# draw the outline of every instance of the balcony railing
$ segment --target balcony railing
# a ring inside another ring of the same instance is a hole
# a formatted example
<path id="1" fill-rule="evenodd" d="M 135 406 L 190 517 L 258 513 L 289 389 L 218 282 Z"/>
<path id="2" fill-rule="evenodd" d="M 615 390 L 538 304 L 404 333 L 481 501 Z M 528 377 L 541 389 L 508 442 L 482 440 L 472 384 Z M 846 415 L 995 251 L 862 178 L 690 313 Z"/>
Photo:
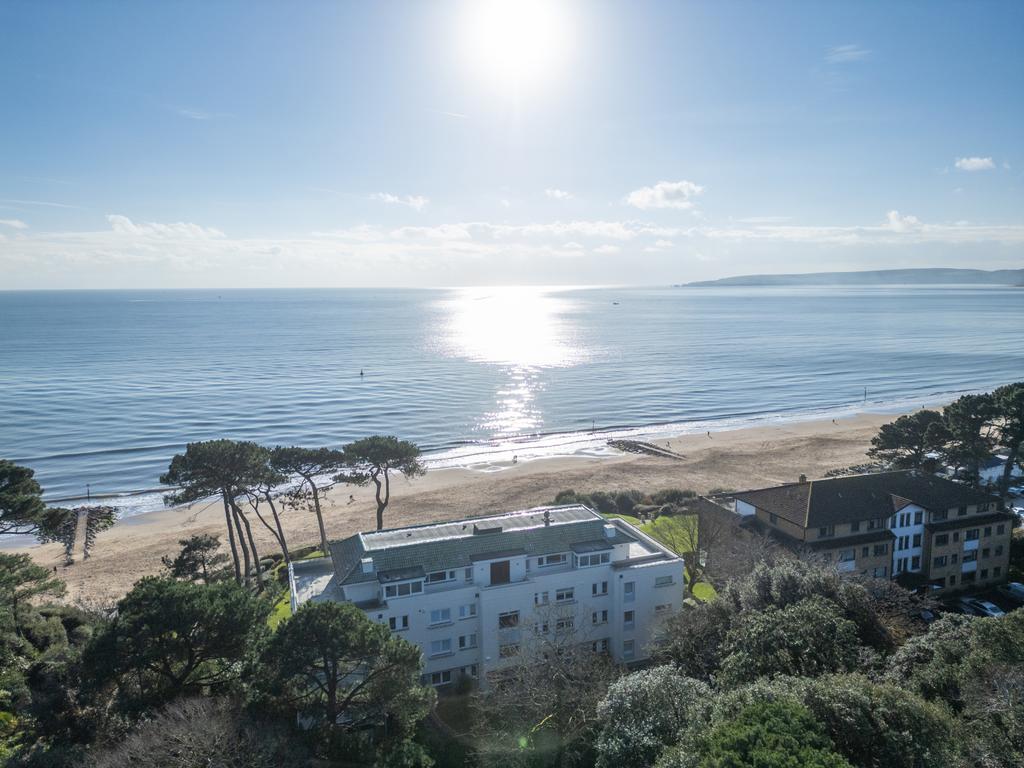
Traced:
<path id="1" fill-rule="evenodd" d="M 978 549 L 979 543 L 978 538 L 973 540 L 968 540 L 964 542 L 963 549 L 965 551 L 973 551 Z"/>
<path id="2" fill-rule="evenodd" d="M 972 573 L 977 571 L 977 561 L 971 561 L 962 563 L 961 568 L 961 573 Z"/>

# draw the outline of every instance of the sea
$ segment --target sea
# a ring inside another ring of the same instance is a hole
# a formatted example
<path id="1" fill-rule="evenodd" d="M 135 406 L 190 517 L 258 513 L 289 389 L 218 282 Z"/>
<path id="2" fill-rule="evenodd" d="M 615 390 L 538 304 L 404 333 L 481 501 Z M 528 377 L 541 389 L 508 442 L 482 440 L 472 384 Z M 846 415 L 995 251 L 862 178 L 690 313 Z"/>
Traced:
<path id="1" fill-rule="evenodd" d="M 607 440 L 721 430 L 874 411 L 895 412 L 1024 379 L 1024 288 L 939 286 L 935 287 L 491 287 L 426 290 L 368 289 L 0 292 L 0 456 L 33 468 L 49 503 L 71 505 L 87 499 L 113 504 L 126 516 L 162 507 L 161 473 L 188 442 L 226 437 L 273 445 L 338 446 L 362 436 L 390 433 L 419 444 L 433 469 L 458 465 L 496 473 L 514 462 L 561 454 L 608 455 Z"/>

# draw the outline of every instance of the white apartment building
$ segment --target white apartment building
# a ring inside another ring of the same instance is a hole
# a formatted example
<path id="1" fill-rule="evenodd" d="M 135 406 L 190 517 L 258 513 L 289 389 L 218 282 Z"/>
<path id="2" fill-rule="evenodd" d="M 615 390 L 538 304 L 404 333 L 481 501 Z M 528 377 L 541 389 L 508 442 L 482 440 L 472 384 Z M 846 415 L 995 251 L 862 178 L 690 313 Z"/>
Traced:
<path id="1" fill-rule="evenodd" d="M 655 628 L 661 620 L 681 610 L 684 597 L 683 559 L 622 519 L 606 519 L 582 505 L 546 507 L 472 519 L 357 534 L 331 545 L 333 567 L 328 559 L 293 563 L 290 575 L 293 611 L 307 599 L 351 601 L 373 621 L 383 623 L 423 650 L 425 680 L 437 686 L 453 683 L 461 674 L 479 678 L 485 684 L 487 674 L 498 671 L 532 648 L 538 636 L 589 645 L 623 663 L 647 659 Z"/>

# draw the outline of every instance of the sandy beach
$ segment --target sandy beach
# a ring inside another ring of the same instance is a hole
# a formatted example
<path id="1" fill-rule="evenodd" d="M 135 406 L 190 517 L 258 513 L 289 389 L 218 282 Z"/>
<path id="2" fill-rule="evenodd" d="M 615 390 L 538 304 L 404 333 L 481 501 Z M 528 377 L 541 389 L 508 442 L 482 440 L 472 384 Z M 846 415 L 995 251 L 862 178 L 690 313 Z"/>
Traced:
<path id="1" fill-rule="evenodd" d="M 392 481 L 392 500 L 385 517 L 385 525 L 413 524 L 512 510 L 551 502 L 560 490 L 571 488 L 580 491 L 631 489 L 650 491 L 671 487 L 688 488 L 703 493 L 715 488 L 751 488 L 793 481 L 802 473 L 815 478 L 830 470 L 865 462 L 865 453 L 879 426 L 896 418 L 890 414 L 866 414 L 835 420 L 807 421 L 696 435 L 683 435 L 656 441 L 685 458 L 677 459 L 618 453 L 607 457 L 569 456 L 511 463 L 497 470 L 441 469 L 411 481 L 401 478 Z M 102 604 L 117 600 L 140 577 L 161 571 L 161 556 L 177 553 L 179 539 L 202 532 L 224 535 L 223 511 L 219 500 L 128 517 L 98 537 L 92 557 L 64 568 L 57 544 L 25 548 L 39 563 L 55 567 L 68 584 L 68 600 Z M 328 494 L 324 520 L 332 540 L 374 528 L 373 489 L 338 485 Z M 288 511 L 283 517 L 290 546 L 298 547 L 316 542 L 316 520 L 312 512 Z M 262 554 L 273 552 L 272 537 L 253 519 Z"/>

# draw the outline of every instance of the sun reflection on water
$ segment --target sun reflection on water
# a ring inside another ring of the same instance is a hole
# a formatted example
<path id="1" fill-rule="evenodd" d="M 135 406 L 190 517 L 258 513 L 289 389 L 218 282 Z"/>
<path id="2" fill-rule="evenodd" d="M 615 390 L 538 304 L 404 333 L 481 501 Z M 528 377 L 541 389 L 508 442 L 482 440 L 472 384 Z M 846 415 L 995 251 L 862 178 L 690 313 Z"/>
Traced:
<path id="1" fill-rule="evenodd" d="M 578 339 L 571 318 L 577 303 L 562 292 L 539 287 L 459 288 L 452 297 L 439 303 L 445 316 L 440 342 L 443 354 L 499 366 L 505 375 L 495 394 L 495 407 L 482 418 L 478 427 L 492 440 L 538 432 L 543 425 L 543 414 L 535 401 L 544 384 L 541 374 L 545 369 L 574 366 L 589 356 Z"/>

